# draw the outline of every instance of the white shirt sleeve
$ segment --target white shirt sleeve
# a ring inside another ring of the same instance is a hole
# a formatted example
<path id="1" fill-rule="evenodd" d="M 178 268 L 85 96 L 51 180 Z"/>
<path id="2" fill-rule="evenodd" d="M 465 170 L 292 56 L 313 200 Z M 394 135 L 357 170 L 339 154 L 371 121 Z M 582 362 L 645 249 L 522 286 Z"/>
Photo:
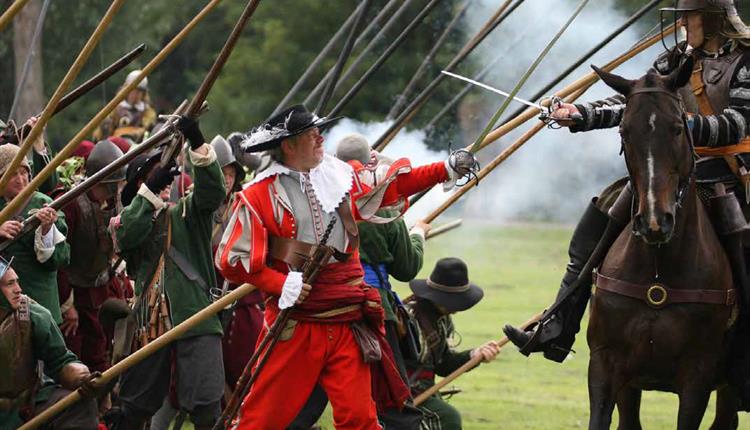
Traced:
<path id="1" fill-rule="evenodd" d="M 287 276 L 282 288 L 282 292 L 278 303 L 279 309 L 285 309 L 293 306 L 300 295 L 303 283 L 301 272 L 290 271 Z"/>
<path id="2" fill-rule="evenodd" d="M 66 240 L 64 235 L 60 232 L 54 224 L 46 234 L 42 234 L 42 226 L 38 227 L 35 231 L 34 249 L 37 259 L 40 263 L 44 263 L 52 257 L 56 245 Z"/>

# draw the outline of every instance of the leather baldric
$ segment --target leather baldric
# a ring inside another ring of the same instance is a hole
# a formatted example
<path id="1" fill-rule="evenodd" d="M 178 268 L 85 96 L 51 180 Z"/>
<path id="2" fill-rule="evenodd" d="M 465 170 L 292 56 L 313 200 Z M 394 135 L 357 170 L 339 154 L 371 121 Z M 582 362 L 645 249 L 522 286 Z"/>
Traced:
<path id="1" fill-rule="evenodd" d="M 298 240 L 279 236 L 270 236 L 268 253 L 271 258 L 282 261 L 295 270 L 301 269 L 307 260 L 311 258 L 317 247 L 322 245 L 313 244 Z M 336 210 L 346 232 L 350 249 L 357 249 L 359 246 L 359 236 L 357 226 L 352 214 L 349 202 L 349 199 L 345 199 Z M 340 261 L 345 261 L 351 254 L 334 250 L 333 256 Z"/>
<path id="2" fill-rule="evenodd" d="M 736 293 L 735 289 L 723 290 L 711 290 L 703 289 L 691 290 L 670 288 L 661 283 L 643 284 L 637 284 L 609 277 L 594 271 L 592 275 L 595 286 L 598 289 L 644 301 L 651 307 L 658 308 L 677 303 L 694 303 L 733 306 L 736 302 Z"/>

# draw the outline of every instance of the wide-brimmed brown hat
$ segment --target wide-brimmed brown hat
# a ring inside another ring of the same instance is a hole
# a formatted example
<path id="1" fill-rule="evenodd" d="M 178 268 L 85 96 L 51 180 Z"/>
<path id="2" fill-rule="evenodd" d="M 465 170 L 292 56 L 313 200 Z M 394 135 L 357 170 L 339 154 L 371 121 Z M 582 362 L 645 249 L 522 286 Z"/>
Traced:
<path id="1" fill-rule="evenodd" d="M 459 258 L 443 258 L 437 262 L 429 278 L 425 279 L 415 279 L 408 284 L 417 297 L 428 300 L 442 307 L 450 313 L 459 312 L 471 308 L 483 298 L 483 289 L 469 281 L 467 265 Z"/>

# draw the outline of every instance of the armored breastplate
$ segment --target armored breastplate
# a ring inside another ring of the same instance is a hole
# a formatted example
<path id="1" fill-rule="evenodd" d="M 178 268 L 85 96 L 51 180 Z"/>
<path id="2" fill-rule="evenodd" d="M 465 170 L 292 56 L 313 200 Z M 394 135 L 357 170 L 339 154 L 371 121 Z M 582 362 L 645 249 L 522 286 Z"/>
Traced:
<path id="1" fill-rule="evenodd" d="M 34 359 L 32 337 L 32 330 L 30 318 L 28 298 L 24 296 L 19 309 L 14 312 L 0 309 L 0 369 L 0 400 L 13 400 L 28 390 L 32 389 L 37 381 L 36 368 L 36 363 Z"/>
<path id="2" fill-rule="evenodd" d="M 113 242 L 108 230 L 109 219 L 116 214 L 116 209 L 102 210 L 96 202 L 91 201 L 87 195 L 84 194 L 76 199 L 80 209 L 79 214 L 78 226 L 68 240 L 71 246 L 71 252 L 70 265 L 65 269 L 71 284 L 80 287 L 92 287 L 104 285 L 108 280 L 108 273 L 113 252 Z"/>
<path id="3" fill-rule="evenodd" d="M 729 99 L 729 91 L 731 80 L 740 61 L 743 56 L 744 52 L 743 48 L 738 48 L 728 54 L 715 58 L 704 58 L 699 62 L 695 63 L 697 68 L 694 73 L 701 73 L 702 81 L 705 86 L 697 91 L 704 91 L 713 112 L 701 112 L 694 90 L 690 84 L 687 85 L 679 90 L 685 104 L 687 111 L 693 113 L 700 113 L 704 115 L 713 114 L 720 114 L 728 107 Z"/>

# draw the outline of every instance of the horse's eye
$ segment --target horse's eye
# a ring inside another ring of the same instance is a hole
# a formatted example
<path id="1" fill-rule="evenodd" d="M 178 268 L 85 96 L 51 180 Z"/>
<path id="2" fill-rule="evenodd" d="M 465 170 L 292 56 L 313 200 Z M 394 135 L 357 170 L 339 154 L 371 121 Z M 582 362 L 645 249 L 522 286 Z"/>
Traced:
<path id="1" fill-rule="evenodd" d="M 676 136 L 680 136 L 683 132 L 683 126 L 681 125 L 673 125 L 671 128 L 672 133 Z"/>

